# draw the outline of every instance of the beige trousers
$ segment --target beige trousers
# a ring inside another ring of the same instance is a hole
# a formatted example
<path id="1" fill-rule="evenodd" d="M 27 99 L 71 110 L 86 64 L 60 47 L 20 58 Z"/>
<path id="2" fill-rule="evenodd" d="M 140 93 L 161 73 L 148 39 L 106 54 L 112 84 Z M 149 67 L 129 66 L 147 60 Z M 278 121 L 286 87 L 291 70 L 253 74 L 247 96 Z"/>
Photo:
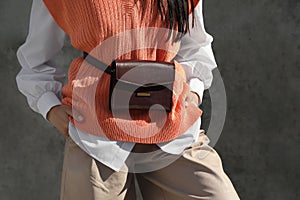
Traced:
<path id="1" fill-rule="evenodd" d="M 220 158 L 217 153 L 212 147 L 208 146 L 208 139 L 206 135 L 202 133 L 197 142 L 193 144 L 190 148 L 186 149 L 180 157 L 166 167 L 151 172 L 135 174 L 142 195 L 144 200 L 182 200 L 189 199 L 212 200 L 238 200 L 239 198 L 231 182 L 228 177 L 224 172 Z M 124 171 L 116 172 L 92 158 L 87 154 L 70 139 L 66 140 L 61 187 L 61 200 L 136 200 L 135 182 L 134 174 Z"/>

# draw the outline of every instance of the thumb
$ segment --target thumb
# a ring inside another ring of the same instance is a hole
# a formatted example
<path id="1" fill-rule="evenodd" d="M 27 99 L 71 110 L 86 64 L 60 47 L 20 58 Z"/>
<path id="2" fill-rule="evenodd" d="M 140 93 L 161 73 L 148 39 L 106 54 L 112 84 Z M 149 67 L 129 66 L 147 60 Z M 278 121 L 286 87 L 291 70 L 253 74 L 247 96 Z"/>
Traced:
<path id="1" fill-rule="evenodd" d="M 197 108 L 199 105 L 198 106 L 199 98 L 197 94 L 193 92 L 189 92 L 187 96 L 185 102 L 186 100 L 185 105 L 186 107 L 190 105 L 188 104 L 192 104 L 196 106 Z"/>
<path id="2" fill-rule="evenodd" d="M 185 107 L 188 107 L 191 102 L 190 96 L 188 94 L 185 99 L 185 105 L 184 103 Z"/>
<path id="3" fill-rule="evenodd" d="M 76 121 L 81 122 L 84 120 L 83 116 L 76 110 L 71 108 L 70 106 L 66 106 L 65 109 L 65 111 L 68 115 L 73 117 Z"/>

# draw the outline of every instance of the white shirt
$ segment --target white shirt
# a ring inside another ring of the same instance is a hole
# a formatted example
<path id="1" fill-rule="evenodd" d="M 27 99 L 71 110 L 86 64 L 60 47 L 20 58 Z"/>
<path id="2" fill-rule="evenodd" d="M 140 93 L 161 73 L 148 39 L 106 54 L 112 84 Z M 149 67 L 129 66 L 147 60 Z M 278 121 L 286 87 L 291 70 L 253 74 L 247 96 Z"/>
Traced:
<path id="1" fill-rule="evenodd" d="M 18 88 L 22 94 L 26 96 L 28 103 L 31 109 L 41 114 L 45 119 L 48 112 L 52 107 L 61 104 L 61 89 L 64 83 L 66 75 L 60 67 L 53 64 L 54 57 L 63 47 L 66 34 L 58 25 L 54 20 L 44 4 L 42 0 L 33 0 L 30 17 L 29 30 L 26 40 L 17 50 L 17 58 L 22 68 L 16 77 Z M 204 26 L 202 10 L 202 0 L 196 5 L 194 13 L 196 20 L 195 27 L 190 30 L 190 35 L 186 34 L 182 39 L 179 52 L 175 59 L 180 64 L 184 67 L 187 77 L 190 90 L 197 93 L 202 101 L 203 91 L 209 88 L 213 79 L 212 70 L 217 67 L 211 46 L 213 39 L 205 30 Z M 134 145 L 132 142 L 113 141 L 106 138 L 82 132 L 69 121 L 69 133 L 71 138 L 86 152 L 91 156 L 114 170 L 119 171 L 123 165 Z M 201 121 L 200 117 L 184 134 L 169 142 L 156 144 L 165 152 L 178 155 L 187 147 L 197 140 Z M 193 19 L 190 13 L 190 22 Z"/>

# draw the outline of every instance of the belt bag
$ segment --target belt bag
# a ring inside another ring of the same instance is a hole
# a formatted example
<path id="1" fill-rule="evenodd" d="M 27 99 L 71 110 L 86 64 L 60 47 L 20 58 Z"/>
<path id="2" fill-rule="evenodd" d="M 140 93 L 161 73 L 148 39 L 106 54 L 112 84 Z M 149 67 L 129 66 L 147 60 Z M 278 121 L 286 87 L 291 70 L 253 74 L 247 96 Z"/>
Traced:
<path id="1" fill-rule="evenodd" d="M 175 78 L 175 63 L 140 60 L 136 61 L 132 60 L 114 60 L 109 66 L 84 52 L 84 58 L 89 63 L 111 75 L 110 81 L 109 98 L 109 109 L 115 111 L 134 109 L 139 110 L 149 110 L 152 105 L 152 109 L 163 110 L 170 112 L 172 108 L 173 85 Z M 159 104 L 159 106 L 153 106 Z"/>

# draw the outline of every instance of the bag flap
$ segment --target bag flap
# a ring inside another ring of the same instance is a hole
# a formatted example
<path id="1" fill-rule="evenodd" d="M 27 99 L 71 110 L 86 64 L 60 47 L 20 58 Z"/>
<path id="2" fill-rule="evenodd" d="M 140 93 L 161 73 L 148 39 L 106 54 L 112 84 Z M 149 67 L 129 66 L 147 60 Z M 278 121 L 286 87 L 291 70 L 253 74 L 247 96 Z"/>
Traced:
<path id="1" fill-rule="evenodd" d="M 116 61 L 116 79 L 124 83 L 136 85 L 136 86 L 151 87 L 161 85 L 166 85 L 174 82 L 175 74 L 175 67 L 174 63 L 161 62 L 151 61 Z"/>

